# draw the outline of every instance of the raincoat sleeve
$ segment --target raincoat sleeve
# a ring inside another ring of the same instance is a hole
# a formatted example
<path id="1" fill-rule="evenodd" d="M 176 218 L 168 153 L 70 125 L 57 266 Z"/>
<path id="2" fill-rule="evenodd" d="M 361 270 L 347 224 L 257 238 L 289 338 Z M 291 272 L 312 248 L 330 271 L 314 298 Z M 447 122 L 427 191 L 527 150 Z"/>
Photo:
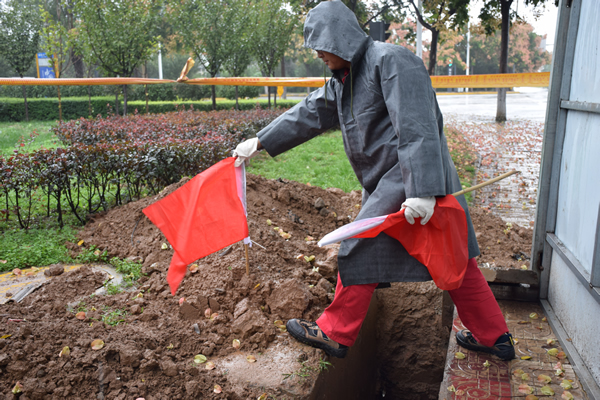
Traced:
<path id="1" fill-rule="evenodd" d="M 398 138 L 398 157 L 406 198 L 437 196 L 446 195 L 445 173 L 440 134 L 442 123 L 431 81 L 421 60 L 405 49 L 399 48 L 400 54 L 386 54 L 379 63 L 379 76 L 382 93 L 393 127 Z"/>
<path id="2" fill-rule="evenodd" d="M 269 154 L 273 157 L 305 142 L 332 128 L 340 126 L 337 114 L 337 107 L 334 82 L 330 80 L 326 85 L 327 91 L 324 86 L 310 94 L 298 104 L 277 118 L 257 134 L 261 144 Z"/>

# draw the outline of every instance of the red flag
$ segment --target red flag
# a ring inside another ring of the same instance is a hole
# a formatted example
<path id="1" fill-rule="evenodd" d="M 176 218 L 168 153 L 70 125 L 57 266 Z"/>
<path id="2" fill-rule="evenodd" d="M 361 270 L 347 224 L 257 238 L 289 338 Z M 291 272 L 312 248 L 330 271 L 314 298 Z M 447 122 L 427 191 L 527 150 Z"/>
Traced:
<path id="1" fill-rule="evenodd" d="M 383 232 L 400 241 L 408 253 L 428 268 L 430 274 L 436 285 L 443 290 L 452 290 L 460 287 L 466 270 L 468 259 L 468 230 L 465 212 L 454 196 L 449 195 L 442 198 L 437 198 L 433 215 L 426 225 L 421 225 L 418 218 L 413 226 L 407 222 L 404 216 L 404 210 L 385 216 L 356 221 L 327 235 L 319 242 L 320 246 L 348 238 L 372 238 Z"/>
<path id="2" fill-rule="evenodd" d="M 223 160 L 197 175 L 184 185 L 164 198 L 145 208 L 143 212 L 163 233 L 175 251 L 171 261 L 167 277 L 173 296 L 186 273 L 187 265 L 194 261 L 248 237 L 248 228 L 245 209 L 240 196 L 243 183 L 237 176 L 234 164 L 235 158 L 231 157 Z"/>

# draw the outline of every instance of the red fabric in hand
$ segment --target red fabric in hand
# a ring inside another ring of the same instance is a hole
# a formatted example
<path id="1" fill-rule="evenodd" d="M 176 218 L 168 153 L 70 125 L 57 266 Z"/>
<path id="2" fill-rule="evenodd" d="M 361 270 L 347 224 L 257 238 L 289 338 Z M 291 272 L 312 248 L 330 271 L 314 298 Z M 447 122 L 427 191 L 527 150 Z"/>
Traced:
<path id="1" fill-rule="evenodd" d="M 164 198 L 143 209 L 144 214 L 161 230 L 175 251 L 171 261 L 167 277 L 173 296 L 186 273 L 188 264 L 243 239 L 248 237 L 248 227 L 244 207 L 238 195 L 236 174 L 234 164 L 235 158 L 231 157 L 223 160 L 197 175 L 184 185 Z"/>
<path id="2" fill-rule="evenodd" d="M 355 236 L 353 238 L 372 238 L 383 232 L 400 241 L 406 250 L 421 263 L 427 267 L 434 282 L 441 290 L 452 290 L 460 287 L 466 270 L 468 259 L 468 230 L 465 212 L 454 196 L 448 195 L 437 199 L 433 215 L 426 225 L 415 222 L 414 226 L 409 224 L 404 216 L 404 210 L 388 215 L 385 221 L 380 225 Z"/>

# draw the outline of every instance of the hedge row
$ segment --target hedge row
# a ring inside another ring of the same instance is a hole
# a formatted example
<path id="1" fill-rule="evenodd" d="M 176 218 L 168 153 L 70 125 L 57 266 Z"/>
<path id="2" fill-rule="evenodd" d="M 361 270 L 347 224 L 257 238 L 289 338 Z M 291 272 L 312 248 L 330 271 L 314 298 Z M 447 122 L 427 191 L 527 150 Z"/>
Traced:
<path id="1" fill-rule="evenodd" d="M 211 97 L 211 87 L 203 85 L 194 85 L 174 83 L 165 84 L 147 85 L 148 97 L 149 101 L 161 101 L 192 100 L 197 101 Z M 61 97 L 85 97 L 89 96 L 97 97 L 110 96 L 114 97 L 117 92 L 122 96 L 122 86 L 97 85 L 99 86 L 61 86 Z M 57 86 L 42 86 L 35 85 L 26 87 L 27 98 L 52 98 L 57 97 Z M 0 98 L 23 98 L 22 86 L 0 86 Z M 128 100 L 146 100 L 144 85 L 127 85 Z M 262 87 L 250 86 L 238 86 L 238 95 L 240 99 L 258 97 Z M 216 86 L 217 96 L 235 100 L 235 86 Z"/>
<path id="2" fill-rule="evenodd" d="M 46 99 L 28 99 L 29 120 L 49 121 L 58 120 L 58 98 L 48 98 Z M 212 104 L 211 100 L 196 101 L 149 102 L 148 107 L 150 114 L 156 114 L 176 111 L 182 106 L 187 108 L 191 106 L 198 111 L 212 111 Z M 25 120 L 25 107 L 22 99 L 6 98 L 0 98 L 0 122 L 17 122 Z M 76 98 L 61 98 L 63 120 L 68 120 L 89 117 L 89 106 L 87 97 L 80 97 Z M 93 97 L 91 101 L 92 105 L 92 116 L 101 116 L 106 117 L 109 113 L 114 111 L 115 103 L 115 97 Z M 267 104 L 266 100 L 239 100 L 240 110 L 251 110 L 257 107 L 266 108 Z M 128 113 L 133 114 L 137 112 L 141 114 L 146 113 L 146 101 L 128 101 Z M 217 105 L 217 110 L 231 110 L 235 108 L 235 100 L 218 100 Z M 298 100 L 277 100 L 277 107 L 288 108 L 298 103 Z M 122 101 L 119 101 L 118 110 L 122 112 Z"/>
<path id="3" fill-rule="evenodd" d="M 22 228 L 27 229 L 42 209 L 46 216 L 54 216 L 59 225 L 63 226 L 63 213 L 70 212 L 83 224 L 92 214 L 140 197 L 144 193 L 157 193 L 166 186 L 178 181 L 184 176 L 193 176 L 224 158 L 228 157 L 243 137 L 265 126 L 283 110 L 257 110 L 251 111 L 226 111 L 206 113 L 195 111 L 183 111 L 162 115 L 111 116 L 92 120 L 84 119 L 60 124 L 53 129 L 65 147 L 50 150 L 44 149 L 29 153 L 16 153 L 7 159 L 0 156 L 0 202 L 4 207 L 0 211 L 7 220 L 14 215 Z"/>

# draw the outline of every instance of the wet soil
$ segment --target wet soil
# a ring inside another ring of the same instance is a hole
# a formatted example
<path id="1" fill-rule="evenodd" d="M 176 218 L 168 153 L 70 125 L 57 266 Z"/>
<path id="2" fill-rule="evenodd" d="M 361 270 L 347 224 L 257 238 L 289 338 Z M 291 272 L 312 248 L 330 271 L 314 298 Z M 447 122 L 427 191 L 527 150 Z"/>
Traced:
<path id="1" fill-rule="evenodd" d="M 345 193 L 338 189 L 323 189 L 285 180 L 271 180 L 249 175 L 247 181 L 248 220 L 251 239 L 255 242 L 249 252 L 250 275 L 246 275 L 246 264 L 243 245 L 238 243 L 198 261 L 198 272 L 188 272 L 175 297 L 171 295 L 165 277 L 173 253 L 162 234 L 142 213 L 142 209 L 181 186 L 186 180 L 168 187 L 158 195 L 133 202 L 95 217 L 78 233 L 83 245 L 70 244 L 74 255 L 84 247 L 94 246 L 120 258 L 139 258 L 143 263 L 144 276 L 136 289 L 113 295 L 93 295 L 107 278 L 105 274 L 87 266 L 55 277 L 17 304 L 11 303 L 1 306 L 0 373 L 0 398 L 17 398 L 10 392 L 18 381 L 23 385 L 21 400 L 55 398 L 86 399 L 191 399 L 200 398 L 256 399 L 262 392 L 279 398 L 290 394 L 282 390 L 231 384 L 225 366 L 217 364 L 212 370 L 194 362 L 194 355 L 203 354 L 208 360 L 237 355 L 260 357 L 269 347 L 282 346 L 294 341 L 277 326 L 291 318 L 316 319 L 332 299 L 337 273 L 337 247 L 319 248 L 316 241 L 330 231 L 353 220 L 360 209 L 360 192 Z M 377 290 L 381 321 L 378 328 L 380 394 L 388 393 L 388 398 L 436 398 L 442 377 L 448 332 L 440 331 L 442 293 L 431 282 L 394 284 L 391 289 Z M 506 233 L 506 222 L 486 210 L 471 209 L 482 254 L 477 261 L 505 268 L 518 268 L 523 264 L 514 255 L 530 254 L 531 230 L 514 224 Z M 316 364 L 325 354 L 308 351 L 304 358 Z M 93 350 L 90 345 L 97 338 L 104 342 L 103 349 Z M 65 345 L 69 347 L 71 355 L 58 357 Z M 233 348 L 234 338 L 240 341 L 241 347 Z M 215 384 L 222 388 L 222 393 L 214 393 Z M 298 380 L 298 385 L 308 384 L 308 380 Z M 280 232 L 291 234 L 286 240 Z M 403 397 L 390 396 L 399 392 Z"/>

